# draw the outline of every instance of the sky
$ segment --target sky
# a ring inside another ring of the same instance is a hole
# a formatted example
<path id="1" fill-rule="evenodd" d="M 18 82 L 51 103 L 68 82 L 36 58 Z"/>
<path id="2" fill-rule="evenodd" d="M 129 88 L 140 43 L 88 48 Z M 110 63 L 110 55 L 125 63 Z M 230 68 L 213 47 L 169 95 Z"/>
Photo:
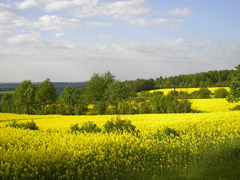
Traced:
<path id="1" fill-rule="evenodd" d="M 80 82 L 89 80 L 94 73 L 103 73 L 110 71 L 119 80 L 134 80 L 138 78 L 153 78 L 173 76 L 181 74 L 189 74 L 213 70 L 234 69 L 240 62 L 240 0 L 234 0 L 0 0 L 0 82 L 20 82 L 24 80 L 30 80 L 34 82 L 41 82 L 48 78 L 53 82 Z"/>

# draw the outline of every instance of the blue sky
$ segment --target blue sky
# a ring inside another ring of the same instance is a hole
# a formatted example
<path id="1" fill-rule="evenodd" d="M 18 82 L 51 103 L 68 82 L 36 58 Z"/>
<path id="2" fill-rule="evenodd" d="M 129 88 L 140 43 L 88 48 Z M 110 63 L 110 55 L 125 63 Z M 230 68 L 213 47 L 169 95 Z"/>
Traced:
<path id="1" fill-rule="evenodd" d="M 89 80 L 93 73 L 103 73 L 109 70 L 118 80 L 132 80 L 138 78 L 153 78 L 207 71 L 211 70 L 232 69 L 240 63 L 240 0 L 234 0 L 116 0 L 0 0 L 0 82 L 19 82 L 25 80 L 42 81 L 49 77 L 52 81 L 84 81 Z"/>

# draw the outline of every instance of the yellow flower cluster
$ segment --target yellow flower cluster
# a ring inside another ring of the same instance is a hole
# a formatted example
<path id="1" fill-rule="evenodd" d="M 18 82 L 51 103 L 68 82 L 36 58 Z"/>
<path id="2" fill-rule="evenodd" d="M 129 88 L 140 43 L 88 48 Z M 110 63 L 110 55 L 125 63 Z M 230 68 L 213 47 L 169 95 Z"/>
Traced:
<path id="1" fill-rule="evenodd" d="M 38 116 L 28 115 L 0 114 L 0 179 L 120 179 L 151 179 L 163 177 L 167 177 L 169 173 L 173 174 L 186 173 L 199 167 L 199 162 L 207 159 L 209 153 L 216 153 L 228 148 L 238 146 L 236 139 L 240 138 L 240 112 L 219 112 L 217 113 L 183 114 L 163 114 L 129 115 L 121 116 L 121 119 L 129 119 L 139 130 L 139 134 L 129 133 L 118 134 L 98 133 L 69 133 L 69 127 L 73 124 L 77 123 L 81 124 L 88 121 L 95 123 L 102 129 L 105 122 L 115 116 L 108 115 L 96 116 Z M 25 122 L 33 119 L 41 130 L 34 131 L 5 127 L 8 122 L 8 120 L 19 119 L 19 122 Z M 174 129 L 178 134 L 166 134 L 166 128 Z"/>
<path id="2" fill-rule="evenodd" d="M 179 92 L 182 91 L 189 93 L 189 94 L 195 91 L 197 91 L 201 89 L 199 88 L 176 88 L 175 90 Z M 170 88 L 166 88 L 168 89 L 160 89 L 152 90 L 148 91 L 151 93 L 156 92 L 163 92 L 164 94 L 165 95 L 166 95 L 173 90 Z M 231 89 L 228 87 L 210 87 L 208 88 L 211 92 L 212 93 L 213 93 L 217 90 L 221 88 L 223 88 L 227 90 L 228 91 Z"/>

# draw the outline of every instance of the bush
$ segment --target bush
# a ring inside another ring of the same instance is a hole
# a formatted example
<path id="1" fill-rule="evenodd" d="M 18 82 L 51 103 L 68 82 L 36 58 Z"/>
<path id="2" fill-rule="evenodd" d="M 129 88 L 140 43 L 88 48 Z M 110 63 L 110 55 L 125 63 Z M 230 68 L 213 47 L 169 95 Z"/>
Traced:
<path id="1" fill-rule="evenodd" d="M 218 89 L 214 92 L 214 97 L 217 98 L 226 98 L 228 94 L 228 91 L 226 89 L 222 88 Z"/>
<path id="2" fill-rule="evenodd" d="M 21 123 L 17 123 L 17 121 L 16 120 L 12 120 L 14 121 L 6 126 L 8 127 L 19 128 L 24 129 L 35 130 L 39 130 L 39 128 L 33 120 L 31 122 Z"/>
<path id="3" fill-rule="evenodd" d="M 174 137 L 179 136 L 179 133 L 175 130 L 171 128 L 167 127 L 164 131 L 164 134 L 167 136 L 171 136 L 172 135 Z"/>
<path id="4" fill-rule="evenodd" d="M 189 93 L 185 91 L 180 91 L 178 94 L 178 98 L 181 99 L 190 99 L 191 98 Z"/>
<path id="5" fill-rule="evenodd" d="M 153 109 L 152 108 L 153 113 L 187 113 L 192 112 L 191 103 L 191 102 L 186 99 L 178 100 L 178 98 L 172 93 L 171 93 L 167 95 L 166 96 L 160 93 L 153 93 L 153 96 L 151 101 Z"/>
<path id="6" fill-rule="evenodd" d="M 193 98 L 198 99 L 203 99 L 210 98 L 211 92 L 209 89 L 205 88 L 201 88 L 200 90 L 192 92 L 191 95 L 192 98 L 195 99 Z"/>
<path id="7" fill-rule="evenodd" d="M 126 132 L 136 132 L 135 130 L 136 126 L 132 125 L 130 120 L 121 120 L 120 117 L 117 117 L 114 121 L 114 118 L 113 118 L 105 123 L 104 126 L 104 131 L 108 133 L 117 132 L 121 133 Z"/>
<path id="8" fill-rule="evenodd" d="M 229 109 L 233 111 L 240 110 L 240 105 L 236 105 L 235 107 Z"/>
<path id="9" fill-rule="evenodd" d="M 77 131 L 83 133 L 94 133 L 101 132 L 101 130 L 98 126 L 97 128 L 97 125 L 90 121 L 83 123 L 81 127 L 79 129 L 78 124 L 78 123 L 71 126 L 70 129 L 71 132 L 75 132 Z"/>
<path id="10" fill-rule="evenodd" d="M 188 113 L 193 112 L 192 107 L 191 109 L 192 104 L 189 100 L 185 99 L 181 99 L 183 100 L 180 100 L 177 106 L 176 111 L 178 113 Z"/>

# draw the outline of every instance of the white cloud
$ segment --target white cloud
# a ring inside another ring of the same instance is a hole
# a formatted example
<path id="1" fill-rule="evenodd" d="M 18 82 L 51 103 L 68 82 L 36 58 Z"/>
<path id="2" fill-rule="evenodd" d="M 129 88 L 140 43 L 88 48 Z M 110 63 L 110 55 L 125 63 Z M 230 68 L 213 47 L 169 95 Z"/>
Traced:
<path id="1" fill-rule="evenodd" d="M 81 28 L 83 27 L 83 23 L 80 21 L 75 19 L 71 19 L 63 18 L 58 16 L 52 15 L 44 15 L 46 16 L 41 16 L 38 21 L 38 22 L 35 23 L 35 26 L 41 28 L 39 29 L 48 30 L 60 30 L 64 28 Z"/>
<path id="2" fill-rule="evenodd" d="M 184 19 L 171 19 L 165 18 L 153 19 L 137 18 L 130 21 L 131 24 L 136 24 L 141 26 L 154 25 L 160 25 L 170 23 L 179 23 L 184 21 Z"/>
<path id="3" fill-rule="evenodd" d="M 17 4 L 17 7 L 21 9 L 36 7 L 42 8 L 47 12 L 52 12 L 62 10 L 66 10 L 75 17 L 79 18 L 96 17 L 100 17 L 117 19 L 129 22 L 129 23 L 138 25 L 142 26 L 151 25 L 159 25 L 169 23 L 178 23 L 184 21 L 181 19 L 155 18 L 149 18 L 150 15 L 151 17 L 152 9 L 148 6 L 148 2 L 145 0 L 121 0 L 110 2 L 106 2 L 98 0 L 67 0 L 69 1 L 63 0 L 38 0 L 40 1 L 32 0 L 26 0 Z M 188 15 L 192 12 L 187 8 L 182 9 L 177 9 L 168 11 L 167 15 Z M 89 22 L 85 24 L 96 26 L 108 26 L 112 24 L 110 23 L 104 22 Z M 48 26 L 45 30 L 50 29 L 57 29 L 56 26 L 52 28 Z M 46 18 L 50 18 L 46 14 Z M 53 22 L 55 26 L 57 22 Z M 70 25 L 67 23 L 67 27 Z M 69 23 L 72 25 L 73 22 Z M 145 18 L 148 17 L 148 19 Z M 49 21 L 49 19 L 46 20 Z M 50 20 L 53 21 L 53 19 Z"/>
<path id="4" fill-rule="evenodd" d="M 10 8 L 6 5 L 2 4 L 0 4 L 0 23 L 9 23 L 7 22 L 14 20 L 12 19 L 16 18 L 17 15 L 15 11 Z"/>
<path id="5" fill-rule="evenodd" d="M 239 50 L 240 44 L 235 42 L 228 42 L 224 43 L 208 41 L 198 42 L 197 41 L 187 42 L 181 38 L 156 43 L 146 42 L 139 42 L 119 41 L 115 44 L 110 45 L 86 46 L 77 45 L 73 43 L 60 40 L 47 42 L 43 40 L 39 33 L 32 33 L 14 36 L 8 39 L 7 43 L 0 43 L 0 66 L 4 67 L 0 72 L 0 82 L 7 79 L 2 77 L 12 77 L 11 73 L 7 69 L 17 69 L 14 73 L 15 77 L 14 81 L 21 81 L 25 79 L 31 79 L 34 81 L 41 81 L 49 77 L 53 81 L 83 81 L 89 79 L 93 72 L 105 72 L 109 70 L 115 75 L 122 80 L 128 79 L 145 78 L 152 78 L 162 76 L 166 76 L 178 74 L 191 73 L 216 69 L 220 69 L 233 68 L 239 60 L 240 56 Z M 21 67 L 25 73 L 16 68 Z M 100 37 L 105 38 L 104 33 Z M 199 43 L 202 46 L 199 48 Z"/>
<path id="6" fill-rule="evenodd" d="M 45 5 L 44 6 L 45 10 L 49 12 L 53 11 L 57 11 L 59 10 L 72 8 L 78 6 L 85 6 L 83 7 L 97 5 L 98 1 L 99 0 L 72 0 L 68 1 L 64 0 L 58 0 L 60 1 L 56 1 L 48 2 L 50 1 L 45 1 Z"/>
<path id="7" fill-rule="evenodd" d="M 86 22 L 75 19 L 64 18 L 54 15 L 46 15 L 39 17 L 40 18 L 36 21 L 30 21 L 22 17 L 20 17 L 13 21 L 15 27 L 21 27 L 25 29 L 39 29 L 47 31 L 59 30 L 75 28 L 84 28 L 94 26 L 111 26 L 112 24 L 113 23 L 99 22 Z"/>
<path id="8" fill-rule="evenodd" d="M 130 21 L 140 16 L 150 15 L 151 9 L 147 7 L 145 7 L 147 1 L 143 0 L 130 0 L 128 1 L 117 1 L 109 3 L 99 3 L 95 2 L 90 5 L 86 6 L 79 6 L 75 8 L 74 7 L 73 15 L 81 18 L 94 16 L 111 17 L 122 20 Z"/>
<path id="9" fill-rule="evenodd" d="M 16 2 L 16 6 L 20 9 L 24 10 L 25 9 L 36 7 L 39 5 L 39 4 L 40 3 L 35 0 L 25 0 L 25 1 L 17 3 Z"/>
<path id="10" fill-rule="evenodd" d="M 176 9 L 174 9 L 167 12 L 167 15 L 176 16 L 188 16 L 192 14 L 192 12 L 187 8 L 178 9 L 180 8 Z"/>
<path id="11" fill-rule="evenodd" d="M 0 31 L 0 43 L 3 42 L 5 42 L 10 34 L 10 32 L 9 31 L 1 30 Z"/>
<path id="12" fill-rule="evenodd" d="M 61 33 L 58 33 L 54 36 L 57 38 L 59 38 L 65 35 L 64 34 L 62 31 Z"/>
<path id="13" fill-rule="evenodd" d="M 42 37 L 41 37 L 40 33 L 36 32 L 29 34 L 21 34 L 14 37 L 9 38 L 7 41 L 8 44 L 13 45 L 19 45 L 23 46 L 30 45 L 37 45 L 43 41 Z"/>

